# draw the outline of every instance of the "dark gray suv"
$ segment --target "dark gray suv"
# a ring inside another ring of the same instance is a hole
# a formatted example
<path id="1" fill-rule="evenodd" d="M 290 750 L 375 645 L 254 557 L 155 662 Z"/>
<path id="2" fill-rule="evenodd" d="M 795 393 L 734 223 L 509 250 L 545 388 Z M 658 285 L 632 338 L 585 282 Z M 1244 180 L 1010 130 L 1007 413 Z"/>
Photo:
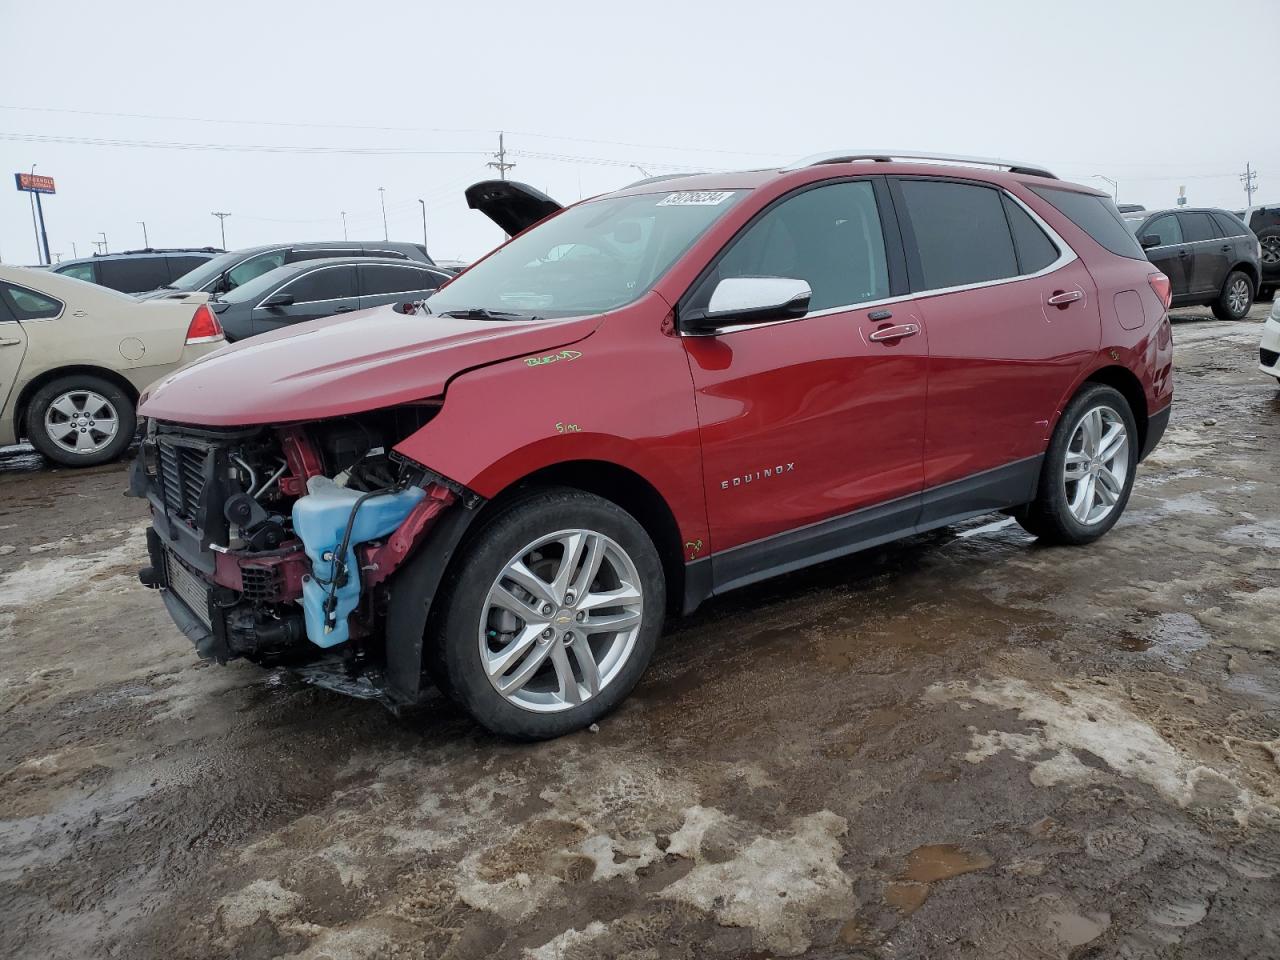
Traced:
<path id="1" fill-rule="evenodd" d="M 97 284 L 125 293 L 137 293 L 150 291 L 173 282 L 223 253 L 220 248 L 205 248 L 143 249 L 62 261 L 51 268 L 51 272 Z"/>
<path id="2" fill-rule="evenodd" d="M 440 268 L 410 261 L 384 258 L 339 258 L 302 261 L 278 267 L 243 283 L 230 292 L 216 296 L 209 304 L 219 319 L 228 340 L 236 341 L 298 323 L 386 304 L 422 300 L 454 276 Z"/>
<path id="3" fill-rule="evenodd" d="M 150 297 L 174 296 L 202 292 L 218 295 L 227 293 L 252 279 L 284 265 L 318 259 L 365 257 L 398 259 L 433 265 L 424 245 L 397 241 L 322 241 L 314 242 L 282 243 L 239 249 L 212 259 L 151 293 Z"/>
<path id="4" fill-rule="evenodd" d="M 1237 320 L 1246 316 L 1261 282 L 1260 248 L 1257 237 L 1233 214 L 1217 208 L 1179 208 L 1172 210 L 1146 211 L 1124 215 L 1125 223 L 1135 235 L 1151 262 L 1169 277 L 1172 291 L 1172 306 L 1209 305 L 1218 319 Z"/>

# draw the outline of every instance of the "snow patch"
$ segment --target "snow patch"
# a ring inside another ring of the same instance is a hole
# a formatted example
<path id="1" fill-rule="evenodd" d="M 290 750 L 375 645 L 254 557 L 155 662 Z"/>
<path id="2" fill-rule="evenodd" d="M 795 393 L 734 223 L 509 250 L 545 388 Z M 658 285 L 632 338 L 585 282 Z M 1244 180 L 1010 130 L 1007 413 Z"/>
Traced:
<path id="1" fill-rule="evenodd" d="M 227 927 L 244 928 L 251 926 L 264 916 L 273 921 L 280 920 L 295 911 L 304 900 L 300 894 L 285 889 L 276 879 L 258 879 L 238 891 L 222 898 L 219 903 L 222 920 Z"/>
<path id="2" fill-rule="evenodd" d="M 581 932 L 575 928 L 569 928 L 539 948 L 526 948 L 523 953 L 528 960 L 560 960 L 572 949 L 594 941 L 603 935 L 608 929 L 606 924 L 598 920 L 590 922 Z"/>
<path id="3" fill-rule="evenodd" d="M 658 897 L 689 904 L 711 915 L 722 925 L 755 929 L 769 949 L 783 955 L 797 955 L 810 947 L 809 925 L 820 920 L 848 920 L 857 909 L 851 881 L 837 865 L 843 851 L 839 838 L 848 830 L 847 820 L 827 810 L 793 820 L 790 830 L 775 835 L 755 837 L 735 858 L 719 863 L 702 862 L 692 840 L 705 835 L 707 828 L 732 819 L 723 813 L 696 808 L 687 812 L 682 843 L 686 849 L 694 848 L 695 866 L 690 872 L 658 893 Z"/>

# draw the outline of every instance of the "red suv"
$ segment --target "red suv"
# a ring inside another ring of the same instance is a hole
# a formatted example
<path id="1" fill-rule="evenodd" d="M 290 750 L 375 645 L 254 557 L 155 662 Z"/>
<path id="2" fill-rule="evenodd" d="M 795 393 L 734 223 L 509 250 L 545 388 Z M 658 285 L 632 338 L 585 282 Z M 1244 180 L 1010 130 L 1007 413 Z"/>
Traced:
<path id="1" fill-rule="evenodd" d="M 520 738 L 554 737 L 598 720 L 631 692 L 650 659 L 665 618 L 762 579 L 984 513 L 1004 510 L 1047 543 L 1084 544 L 1106 533 L 1126 506 L 1138 465 L 1168 424 L 1173 385 L 1168 279 L 1153 268 L 1107 196 L 1032 166 L 964 158 L 845 153 L 810 158 L 787 168 L 650 180 L 564 209 L 521 185 L 494 181 L 470 188 L 467 199 L 513 233 L 541 219 L 420 304 L 383 307 L 291 327 L 214 353 L 157 384 L 140 403 L 149 424 L 130 487 L 152 505 L 151 566 L 141 572 L 203 657 L 289 664 L 314 682 L 400 706 L 420 701 L 433 681 L 489 729 Z"/>

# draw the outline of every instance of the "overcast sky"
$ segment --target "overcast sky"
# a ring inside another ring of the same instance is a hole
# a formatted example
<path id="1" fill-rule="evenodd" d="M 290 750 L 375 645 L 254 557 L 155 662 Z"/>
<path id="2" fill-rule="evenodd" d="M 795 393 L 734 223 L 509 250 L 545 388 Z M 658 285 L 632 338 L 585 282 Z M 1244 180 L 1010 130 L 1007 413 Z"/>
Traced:
<path id="1" fill-rule="evenodd" d="M 113 251 L 143 246 L 142 220 L 153 246 L 220 245 L 216 211 L 225 211 L 228 247 L 291 239 L 341 239 L 344 209 L 351 240 L 383 237 L 378 187 L 384 187 L 390 238 L 421 240 L 420 198 L 426 199 L 430 250 L 437 258 L 474 258 L 502 239 L 498 229 L 465 206 L 462 188 L 495 172 L 485 167 L 504 129 L 512 173 L 564 202 L 617 188 L 647 173 L 768 166 L 824 149 L 892 147 L 1005 157 L 1046 164 L 1061 176 L 1109 189 L 1094 173 L 1119 181 L 1119 201 L 1170 206 L 1184 184 L 1191 203 L 1240 208 L 1246 199 L 1238 176 L 1249 160 L 1258 171 L 1259 201 L 1280 200 L 1280 124 L 1265 90 L 1280 30 L 1280 3 L 1273 0 L 1164 0 L 1150 3 L 986 0 L 862 4 L 845 0 L 775 4 L 650 0 L 643 2 L 330 2 L 61 2 L 55 6 L 0 0 L 0 174 L 0 260 L 36 262 L 29 198 L 13 189 L 12 172 L 30 170 L 56 177 L 58 193 L 44 202 L 51 249 L 67 258 L 90 253 L 102 230 Z"/>

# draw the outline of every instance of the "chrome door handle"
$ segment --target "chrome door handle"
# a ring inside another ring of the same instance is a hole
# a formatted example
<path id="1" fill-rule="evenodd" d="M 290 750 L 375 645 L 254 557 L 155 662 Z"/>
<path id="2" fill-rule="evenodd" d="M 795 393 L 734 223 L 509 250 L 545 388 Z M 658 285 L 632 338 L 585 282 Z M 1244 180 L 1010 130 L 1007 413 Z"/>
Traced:
<path id="1" fill-rule="evenodd" d="M 879 329 L 869 334 L 868 340 L 878 342 L 899 339 L 915 335 L 920 331 L 918 325 L 913 323 L 905 323 Z"/>
<path id="2" fill-rule="evenodd" d="M 1048 304 L 1058 306 L 1063 306 L 1083 299 L 1084 295 L 1082 291 L 1078 290 L 1071 290 L 1057 292 L 1048 298 Z"/>

